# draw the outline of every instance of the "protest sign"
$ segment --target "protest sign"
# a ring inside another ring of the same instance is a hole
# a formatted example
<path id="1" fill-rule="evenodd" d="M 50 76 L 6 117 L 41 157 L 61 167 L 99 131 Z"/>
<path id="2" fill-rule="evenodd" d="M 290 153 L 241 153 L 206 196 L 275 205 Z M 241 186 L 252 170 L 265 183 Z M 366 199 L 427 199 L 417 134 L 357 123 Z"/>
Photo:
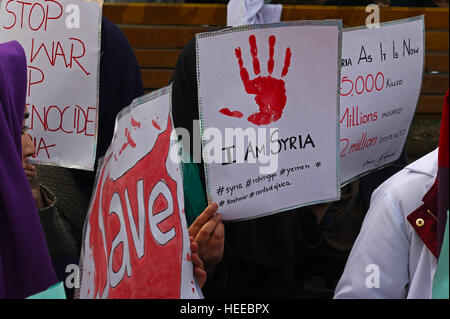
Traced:
<path id="1" fill-rule="evenodd" d="M 343 183 L 347 183 L 362 175 L 385 166 L 398 159 L 405 144 L 408 133 L 417 105 L 421 88 L 424 60 L 424 18 L 421 16 L 413 18 L 385 23 L 379 28 L 368 28 L 344 29 L 342 47 L 342 59 L 340 99 L 340 117 L 341 135 L 340 139 L 341 179 Z"/>
<path id="2" fill-rule="evenodd" d="M 203 148 L 208 198 L 218 203 L 224 220 L 235 220 L 253 218 L 316 203 L 338 199 L 340 195 L 338 168 L 339 128 L 338 121 L 340 65 L 341 21 L 329 20 L 325 21 L 303 21 L 280 23 L 268 25 L 252 25 L 196 35 L 199 103 Z"/>
<path id="3" fill-rule="evenodd" d="M 42 164 L 49 164 L 88 170 L 93 170 L 95 155 L 97 135 L 100 32 L 101 24 L 102 0 L 31 0 L 26 2 L 15 0 L 0 0 L 0 43 L 16 39 L 23 47 L 26 53 L 28 67 L 27 72 L 28 80 L 26 102 L 30 116 L 26 123 L 36 147 L 36 156 L 32 161 Z"/>
<path id="4" fill-rule="evenodd" d="M 178 154 L 178 143 L 170 138 L 174 130 L 170 111 L 171 107 L 171 87 L 159 90 L 137 99 L 117 116 L 115 133 L 112 143 L 105 156 L 98 173 L 96 186 L 85 224 L 82 252 L 80 298 L 198 298 L 202 296 L 201 291 L 194 280 L 189 237 L 184 211 L 183 187 L 180 164 L 173 160 L 173 154 Z"/>

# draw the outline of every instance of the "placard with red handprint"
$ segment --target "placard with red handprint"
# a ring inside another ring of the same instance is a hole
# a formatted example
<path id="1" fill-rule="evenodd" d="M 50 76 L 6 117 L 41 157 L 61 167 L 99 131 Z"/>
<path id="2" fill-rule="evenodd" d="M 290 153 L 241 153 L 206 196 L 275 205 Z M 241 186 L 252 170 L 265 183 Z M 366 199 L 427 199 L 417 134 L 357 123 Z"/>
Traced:
<path id="1" fill-rule="evenodd" d="M 226 29 L 221 31 L 198 34 L 196 39 L 199 110 L 203 135 L 202 139 L 206 178 L 209 198 L 219 203 L 224 220 L 252 218 L 318 202 L 333 200 L 339 198 L 338 149 L 338 120 L 339 100 L 337 96 L 340 66 L 341 21 L 301 21 L 268 25 L 256 25 Z"/>
<path id="2" fill-rule="evenodd" d="M 183 187 L 179 161 L 172 156 L 178 153 L 178 144 L 170 137 L 174 130 L 170 110 L 171 87 L 151 93 L 136 100 L 118 115 L 114 138 L 100 168 L 97 183 L 86 220 L 82 250 L 80 298 L 200 298 L 202 294 L 193 276 L 193 268 L 190 256 L 191 252 L 184 210 Z"/>

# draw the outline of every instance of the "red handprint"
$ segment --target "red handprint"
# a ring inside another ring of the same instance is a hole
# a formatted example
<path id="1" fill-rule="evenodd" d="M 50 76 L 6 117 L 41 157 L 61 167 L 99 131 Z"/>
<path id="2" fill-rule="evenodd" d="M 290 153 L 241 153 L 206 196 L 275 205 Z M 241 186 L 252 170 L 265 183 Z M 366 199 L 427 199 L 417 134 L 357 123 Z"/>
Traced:
<path id="1" fill-rule="evenodd" d="M 240 46 L 235 49 L 235 54 L 239 64 L 240 74 L 245 90 L 249 94 L 255 94 L 255 100 L 259 108 L 259 112 L 253 114 L 248 117 L 248 121 L 257 125 L 266 125 L 275 122 L 281 118 L 283 110 L 286 104 L 286 95 L 285 82 L 281 79 L 276 79 L 271 76 L 274 68 L 274 50 L 276 37 L 273 35 L 269 37 L 269 45 L 268 76 L 260 76 L 250 81 L 249 75 L 247 70 L 243 65 L 242 55 Z M 257 75 L 261 74 L 260 67 L 260 63 L 257 54 L 256 36 L 252 35 L 249 38 L 250 50 L 253 60 L 253 66 L 254 74 Z M 286 50 L 284 65 L 281 75 L 283 78 L 288 72 L 292 54 L 289 46 Z M 238 117 L 243 115 L 239 111 L 231 112 L 228 108 L 224 108 L 219 111 L 223 114 Z"/>

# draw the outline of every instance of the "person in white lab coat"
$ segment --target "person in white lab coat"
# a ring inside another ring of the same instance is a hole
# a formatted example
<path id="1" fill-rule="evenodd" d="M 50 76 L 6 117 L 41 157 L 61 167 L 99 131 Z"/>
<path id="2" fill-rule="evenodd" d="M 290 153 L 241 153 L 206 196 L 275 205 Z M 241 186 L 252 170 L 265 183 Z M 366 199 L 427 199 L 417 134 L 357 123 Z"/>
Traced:
<path id="1" fill-rule="evenodd" d="M 363 223 L 360 233 L 352 249 L 343 274 L 336 288 L 334 298 L 431 298 L 431 286 L 436 266 L 436 258 L 423 242 L 407 219 L 408 215 L 422 205 L 422 199 L 434 183 L 437 172 L 437 165 L 438 149 L 432 152 L 413 163 L 390 178 L 373 192 L 371 205 Z"/>
<path id="2" fill-rule="evenodd" d="M 440 249 L 438 242 L 438 217 L 442 220 L 438 204 L 439 184 L 437 180 L 439 162 L 439 176 L 441 176 L 441 165 L 445 156 L 448 170 L 448 101 L 449 97 L 448 91 L 445 100 L 441 126 L 441 134 L 439 144 L 439 148 L 421 158 L 394 175 L 377 188 L 372 195 L 370 206 L 357 239 L 354 244 L 341 278 L 336 288 L 334 298 L 396 298 L 429 299 L 432 295 L 433 281 Z"/>

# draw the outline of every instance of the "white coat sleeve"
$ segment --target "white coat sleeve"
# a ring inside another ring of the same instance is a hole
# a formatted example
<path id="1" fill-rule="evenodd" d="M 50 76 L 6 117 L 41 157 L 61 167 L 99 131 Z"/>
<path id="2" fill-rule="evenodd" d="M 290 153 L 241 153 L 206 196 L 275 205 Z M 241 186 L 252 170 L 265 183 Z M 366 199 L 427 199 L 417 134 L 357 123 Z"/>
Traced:
<path id="1" fill-rule="evenodd" d="M 406 298 L 407 288 L 409 282 L 408 265 L 410 243 L 406 231 L 406 221 L 402 210 L 403 206 L 401 200 L 396 195 L 395 189 L 381 186 L 373 193 L 370 208 L 365 218 L 359 235 L 352 249 L 342 276 L 336 288 L 334 298 Z M 403 192 L 408 191 L 403 188 Z"/>

